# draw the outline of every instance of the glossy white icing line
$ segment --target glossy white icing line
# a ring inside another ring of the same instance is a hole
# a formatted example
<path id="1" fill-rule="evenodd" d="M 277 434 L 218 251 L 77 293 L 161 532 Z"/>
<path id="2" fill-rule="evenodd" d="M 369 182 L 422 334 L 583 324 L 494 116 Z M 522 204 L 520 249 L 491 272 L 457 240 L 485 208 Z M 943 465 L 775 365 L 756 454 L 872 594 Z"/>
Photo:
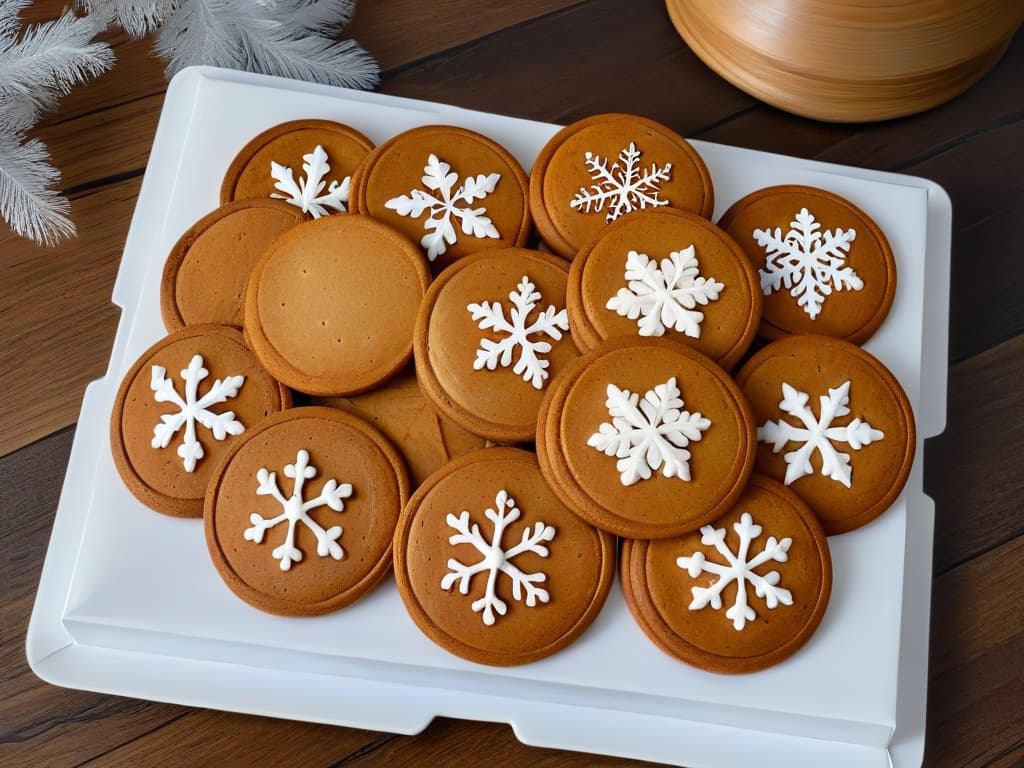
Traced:
<path id="1" fill-rule="evenodd" d="M 428 191 L 414 189 L 408 194 L 389 199 L 384 206 L 402 216 L 417 219 L 425 213 L 430 212 L 424 222 L 426 233 L 421 240 L 421 245 L 426 251 L 428 259 L 432 262 L 447 251 L 447 246 L 456 244 L 458 237 L 456 220 L 463 235 L 481 239 L 501 239 L 500 234 L 483 207 L 474 208 L 470 205 L 478 200 L 482 200 L 495 191 L 502 174 L 495 173 L 467 177 L 457 189 L 459 175 L 451 170 L 451 166 L 432 153 L 428 157 L 421 181 Z"/>
<path id="2" fill-rule="evenodd" d="M 641 168 L 638 162 L 642 153 L 632 141 L 628 147 L 620 151 L 618 159 L 609 166 L 609 159 L 585 152 L 584 162 L 593 183 L 588 187 L 581 187 L 570 202 L 570 207 L 581 213 L 600 213 L 607 207 L 606 222 L 612 222 L 624 214 L 637 210 L 668 205 L 670 201 L 659 199 L 659 184 L 671 178 L 671 162 L 658 167 L 656 163 L 647 168 Z"/>
<path id="3" fill-rule="evenodd" d="M 353 496 L 352 484 L 339 484 L 335 479 L 329 479 L 322 488 L 319 496 L 309 501 L 303 499 L 304 482 L 317 476 L 317 469 L 310 464 L 310 454 L 303 449 L 297 452 L 295 463 L 286 465 L 284 469 L 285 476 L 294 479 L 292 494 L 286 499 L 278 485 L 276 473 L 261 467 L 257 473 L 258 486 L 255 494 L 272 496 L 282 507 L 282 513 L 273 518 L 264 518 L 255 512 L 250 515 L 251 527 L 244 530 L 244 538 L 258 544 L 262 543 L 266 531 L 287 521 L 287 531 L 283 543 L 271 551 L 272 557 L 280 561 L 280 569 L 287 572 L 295 562 L 303 560 L 303 553 L 295 544 L 296 525 L 300 522 L 313 533 L 317 541 L 317 555 L 322 558 L 329 556 L 336 560 L 344 559 L 344 551 L 339 543 L 344 528 L 336 525 L 326 529 L 309 516 L 310 511 L 325 506 L 337 512 L 344 511 L 344 500 Z"/>
<path id="4" fill-rule="evenodd" d="M 234 412 L 215 413 L 209 410 L 211 406 L 222 403 L 237 395 L 245 380 L 244 376 L 232 376 L 216 380 L 202 397 L 198 396 L 199 385 L 209 374 L 201 355 L 195 354 L 187 367 L 179 372 L 184 384 L 184 398 L 178 394 L 172 380 L 166 378 L 166 368 L 154 364 L 151 369 L 151 388 L 154 393 L 154 400 L 159 403 L 171 402 L 180 410 L 169 414 L 162 414 L 160 423 L 155 426 L 151 444 L 154 449 L 166 448 L 177 432 L 184 427 L 183 439 L 177 450 L 177 455 L 182 458 L 185 471 L 191 473 L 206 453 L 197 435 L 196 424 L 200 424 L 212 433 L 215 440 L 222 441 L 229 435 L 239 435 L 245 430 L 243 424 L 235 418 Z"/>
<path id="5" fill-rule="evenodd" d="M 739 539 L 735 553 L 725 544 L 726 530 L 708 525 L 701 528 L 701 542 L 706 546 L 713 546 L 725 563 L 709 561 L 700 550 L 691 555 L 677 558 L 677 565 L 695 579 L 705 572 L 719 577 L 707 587 L 691 586 L 692 599 L 688 610 L 701 610 L 710 605 L 714 611 L 722 608 L 722 593 L 729 584 L 736 582 L 736 596 L 733 604 L 726 612 L 726 617 L 732 621 L 735 630 L 742 631 L 748 622 L 756 619 L 756 613 L 748 603 L 747 584 L 754 586 L 755 595 L 763 599 L 768 610 L 774 610 L 779 604 L 792 605 L 792 594 L 786 589 L 779 587 L 780 574 L 774 570 L 762 576 L 754 570 L 767 562 L 787 562 L 792 539 L 787 537 L 779 541 L 773 536 L 769 537 L 760 553 L 750 557 L 751 543 L 762 534 L 762 526 L 755 524 L 750 513 L 743 513 L 739 521 L 732 526 Z"/>
<path id="6" fill-rule="evenodd" d="M 590 436 L 586 444 L 607 455 L 619 458 L 616 465 L 623 485 L 628 486 L 650 478 L 658 468 L 666 478 L 676 477 L 685 481 L 691 481 L 689 462 L 691 455 L 686 446 L 701 439 L 702 435 L 711 425 L 710 420 L 697 413 L 681 410 L 684 404 L 676 379 L 672 378 L 642 396 L 608 383 L 606 407 L 613 421 L 601 424 L 598 431 Z"/>
<path id="7" fill-rule="evenodd" d="M 799 448 L 783 455 L 787 466 L 784 484 L 789 485 L 804 476 L 815 473 L 810 460 L 816 450 L 821 456 L 821 474 L 850 488 L 852 481 L 852 468 L 849 454 L 839 452 L 832 442 L 844 443 L 854 450 L 859 450 L 864 446 L 883 439 L 884 433 L 857 417 L 844 426 L 833 426 L 835 419 L 849 415 L 851 381 L 847 380 L 837 388 L 829 388 L 828 395 L 819 397 L 819 417 L 815 417 L 808 405 L 809 395 L 784 382 L 782 386 L 783 399 L 779 404 L 780 411 L 797 419 L 800 425 L 794 425 L 783 419 L 768 421 L 757 429 L 757 441 L 771 444 L 774 453 L 779 453 L 789 442 L 802 443 Z"/>
<path id="8" fill-rule="evenodd" d="M 530 316 L 536 308 L 542 297 L 529 277 L 524 275 L 516 288 L 508 295 L 511 307 L 507 318 L 501 302 L 471 303 L 466 307 L 481 330 L 490 330 L 503 336 L 499 341 L 482 337 L 473 366 L 475 370 L 505 368 L 513 366 L 513 372 L 537 389 L 542 389 L 549 376 L 550 361 L 541 357 L 552 350 L 552 344 L 544 338 L 530 339 L 534 336 L 545 336 L 555 341 L 560 340 L 569 327 L 566 309 L 557 310 L 552 304 L 530 320 Z M 519 353 L 513 364 L 513 358 L 517 349 Z"/>
<path id="9" fill-rule="evenodd" d="M 853 269 L 844 265 L 856 235 L 855 229 L 820 231 L 821 226 L 807 208 L 802 208 L 790 225 L 790 229 L 783 238 L 781 227 L 771 230 L 754 229 L 753 235 L 758 245 L 767 250 L 765 268 L 759 270 L 762 292 L 767 296 L 777 291 L 788 290 L 797 303 L 813 321 L 820 313 L 825 299 L 835 291 L 863 289 L 863 282 Z"/>
<path id="10" fill-rule="evenodd" d="M 700 276 L 694 245 L 680 251 L 674 251 L 659 262 L 642 253 L 628 251 L 625 266 L 625 277 L 628 287 L 620 289 L 606 304 L 606 309 L 614 311 L 621 316 L 638 321 L 639 336 L 663 336 L 669 328 L 693 338 L 700 338 L 704 313 L 694 308 L 717 300 L 725 285 L 713 279 Z"/>
<path id="11" fill-rule="evenodd" d="M 331 181 L 325 194 L 324 189 L 327 184 L 326 178 L 330 171 L 327 154 L 321 145 L 317 145 L 312 152 L 303 156 L 303 171 L 305 175 L 296 182 L 291 168 L 271 161 L 271 175 L 276 181 L 274 187 L 284 194 L 272 193 L 270 197 L 284 200 L 316 218 L 330 214 L 331 210 L 339 212 L 346 212 L 349 199 L 351 177 L 345 176 L 340 183 L 336 180 Z"/>
<path id="12" fill-rule="evenodd" d="M 489 541 L 482 536 L 478 523 L 470 523 L 470 512 L 463 510 L 459 516 L 449 513 L 445 522 L 457 532 L 449 537 L 449 542 L 454 545 L 471 544 L 482 558 L 469 566 L 454 558 L 447 561 L 449 572 L 442 578 L 441 588 L 449 592 L 457 583 L 461 595 L 468 595 L 472 578 L 477 574 L 487 572 L 487 580 L 483 596 L 472 603 L 471 610 L 481 614 L 485 626 L 495 625 L 496 615 L 505 616 L 508 605 L 496 594 L 499 573 L 504 573 L 510 579 L 513 599 L 524 602 L 527 607 L 535 607 L 538 602 L 547 603 L 550 599 L 547 590 L 540 585 L 546 582 L 547 576 L 544 572 L 525 573 L 512 562 L 520 553 L 531 552 L 546 558 L 550 553 L 545 543 L 553 540 L 557 529 L 540 521 L 526 528 L 519 543 L 507 550 L 503 548 L 502 540 L 507 527 L 520 518 L 521 512 L 504 489 L 497 493 L 494 508 L 488 508 L 484 514 L 493 524 L 493 531 Z"/>

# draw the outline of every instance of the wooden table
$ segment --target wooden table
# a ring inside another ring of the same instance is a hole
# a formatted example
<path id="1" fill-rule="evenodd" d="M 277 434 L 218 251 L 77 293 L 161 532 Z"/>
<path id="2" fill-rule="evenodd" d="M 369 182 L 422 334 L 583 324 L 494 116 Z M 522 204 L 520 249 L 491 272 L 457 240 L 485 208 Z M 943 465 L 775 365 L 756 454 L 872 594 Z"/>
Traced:
<path id="1" fill-rule="evenodd" d="M 944 107 L 917 117 L 864 127 L 819 124 L 780 113 L 749 98 L 708 71 L 674 34 L 660 0 L 606 1 L 522 0 L 511 2 L 379 0 L 361 6 L 351 31 L 382 63 L 384 92 L 551 122 L 566 122 L 602 111 L 631 111 L 664 122 L 686 136 L 804 157 L 926 176 L 945 186 L 955 210 L 948 428 L 925 447 L 925 486 L 937 503 L 927 766 L 1007 766 L 1024 764 L 1024 512 L 1024 245 L 1024 39 L 1019 35 L 998 67 L 968 93 Z M 522 746 L 507 726 L 438 719 L 420 736 L 410 737 L 251 717 L 58 689 L 36 679 L 24 661 L 24 638 L 84 387 L 104 372 L 119 315 L 110 302 L 112 285 L 166 89 L 161 63 L 150 55 L 151 41 L 111 35 L 119 65 L 95 83 L 75 90 L 34 134 L 47 143 L 63 176 L 80 236 L 49 252 L 12 236 L 0 222 L 0 530 L 0 583 L 4 587 L 0 682 L 0 764 L 17 766 L 216 765 L 286 764 L 290 766 L 477 765 L 481 755 L 496 765 L 620 766 L 624 761 Z M 64 3 L 45 0 L 27 11 L 33 20 L 55 16 Z"/>

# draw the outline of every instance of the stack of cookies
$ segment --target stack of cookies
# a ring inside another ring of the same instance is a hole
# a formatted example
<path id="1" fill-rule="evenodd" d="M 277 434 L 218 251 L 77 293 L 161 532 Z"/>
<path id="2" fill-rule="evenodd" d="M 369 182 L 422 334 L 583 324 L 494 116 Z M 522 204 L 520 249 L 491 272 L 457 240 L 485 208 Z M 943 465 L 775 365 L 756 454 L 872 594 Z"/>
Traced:
<path id="1" fill-rule="evenodd" d="M 529 176 L 509 152 L 488 137 L 449 125 L 408 130 L 377 147 L 354 128 L 323 120 L 292 121 L 262 133 L 241 149 L 222 181 L 220 206 L 185 232 L 166 259 L 160 305 L 169 335 L 141 355 L 122 382 L 111 419 L 111 449 L 126 486 L 148 507 L 171 516 L 203 518 L 209 555 L 235 595 L 270 614 L 315 616 L 351 605 L 393 572 L 409 615 L 428 638 L 465 660 L 494 665 L 524 664 L 552 655 L 575 641 L 599 615 L 617 572 L 633 617 L 656 646 L 684 662 L 715 672 L 753 672 L 787 659 L 811 637 L 825 614 L 833 581 L 828 539 L 866 524 L 892 506 L 908 478 L 915 446 L 913 413 L 895 377 L 860 347 L 882 324 L 896 294 L 895 262 L 885 234 L 856 205 L 824 190 L 794 186 L 766 188 L 737 201 L 715 225 L 712 177 L 694 147 L 663 125 L 629 115 L 597 115 L 563 129 L 542 149 Z"/>

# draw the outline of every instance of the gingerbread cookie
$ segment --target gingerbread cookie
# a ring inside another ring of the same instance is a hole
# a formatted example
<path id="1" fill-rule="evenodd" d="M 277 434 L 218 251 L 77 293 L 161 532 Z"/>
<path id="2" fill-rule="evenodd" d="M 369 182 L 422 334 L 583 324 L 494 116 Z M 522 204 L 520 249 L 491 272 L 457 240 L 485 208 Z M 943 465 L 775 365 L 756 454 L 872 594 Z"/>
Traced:
<path id="1" fill-rule="evenodd" d="M 350 215 L 328 217 L 300 224 L 275 241 L 253 269 L 247 290 L 244 317 L 246 335 L 258 357 L 279 379 L 296 390 L 317 395 L 349 395 L 368 390 L 398 372 L 411 359 L 413 330 L 418 307 L 431 277 L 424 258 L 417 247 L 396 230 L 366 216 Z"/>
<path id="2" fill-rule="evenodd" d="M 469 452 L 486 447 L 488 441 L 467 431 L 435 411 L 422 393 L 414 371 L 410 368 L 378 388 L 363 394 L 345 398 L 313 398 L 314 403 L 337 408 L 362 418 L 376 427 L 394 444 L 405 460 L 415 490 L 428 476 L 452 459 Z"/>
<path id="3" fill-rule="evenodd" d="M 597 237 L 582 248 L 572 263 L 567 293 L 567 306 L 575 340 L 582 349 L 589 350 L 607 338 L 649 336 L 670 338 L 692 346 L 729 370 L 747 349 L 757 329 L 761 312 L 761 295 L 757 275 L 742 250 L 725 232 L 697 215 L 663 206 L 621 218 L 601 230 Z"/>
<path id="4" fill-rule="evenodd" d="M 230 165 L 222 183 L 220 199 L 222 204 L 241 199 L 256 197 L 281 199 L 314 218 L 348 210 L 352 175 L 374 146 L 363 134 L 345 125 L 327 120 L 296 120 L 277 125 L 253 138 L 239 153 Z"/>
<path id="5" fill-rule="evenodd" d="M 439 270 L 466 254 L 485 249 L 525 245 L 530 233 L 531 219 L 527 202 L 528 179 L 520 164 L 509 152 L 492 140 L 475 132 L 452 126 L 424 126 L 401 133 L 375 149 L 353 178 L 353 211 L 370 215 L 394 227 L 420 244 L 428 260 Z"/>
<path id="6" fill-rule="evenodd" d="M 601 529 L 629 538 L 667 538 L 691 531 L 716 518 L 735 503 L 754 467 L 755 433 L 750 410 L 738 387 L 721 368 L 694 350 L 669 339 L 613 339 L 574 361 L 553 383 L 542 404 L 537 426 L 537 451 L 543 473 L 566 506 Z"/>
<path id="7" fill-rule="evenodd" d="M 601 114 L 584 119 L 562 129 L 542 149 L 532 169 L 530 179 L 530 206 L 537 228 L 545 242 L 552 250 L 570 259 L 606 225 L 633 211 L 670 206 L 709 218 L 714 210 L 713 182 L 702 159 L 687 141 L 664 125 L 637 116 L 620 114 Z"/>
<path id="8" fill-rule="evenodd" d="M 391 566 L 393 534 L 401 509 L 408 497 L 408 479 L 400 457 L 387 439 L 363 420 L 331 408 L 303 407 L 268 418 L 234 445 L 209 481 L 204 513 L 207 545 L 216 568 L 230 589 L 242 600 L 269 613 L 291 616 L 314 616 L 337 610 L 358 600 L 382 580 Z"/>
<path id="9" fill-rule="evenodd" d="M 126 486 L 140 502 L 159 512 L 176 517 L 201 517 L 206 487 L 216 465 L 231 446 L 246 432 L 266 417 L 291 406 L 291 394 L 262 367 L 237 330 L 221 325 L 192 325 L 163 339 L 144 352 L 125 375 L 116 397 L 110 424 L 110 443 L 115 464 Z"/>
<path id="10" fill-rule="evenodd" d="M 850 343 L 823 336 L 793 336 L 774 342 L 758 352 L 742 368 L 736 379 L 750 402 L 757 427 L 757 472 L 784 482 L 813 508 L 829 536 L 846 532 L 866 524 L 888 509 L 901 493 L 912 467 L 916 441 L 915 423 L 909 400 L 895 377 L 874 357 Z"/>
<path id="11" fill-rule="evenodd" d="M 832 336 L 862 345 L 883 322 L 892 305 L 897 282 L 895 259 L 886 237 L 870 217 L 848 200 L 825 190 L 805 186 L 790 185 L 764 188 L 739 200 L 723 216 L 718 225 L 736 239 L 758 271 L 765 302 L 759 335 L 772 340 L 791 334 L 810 333 Z"/>
<path id="12" fill-rule="evenodd" d="M 755 475 L 734 507 L 714 522 L 681 537 L 654 541 L 626 541 L 623 545 L 620 574 L 628 606 L 640 627 L 664 652 L 701 669 L 723 673 L 747 673 L 767 668 L 791 656 L 809 640 L 822 620 L 830 598 L 832 578 L 830 551 L 823 529 L 809 508 L 791 491 L 778 482 Z"/>
<path id="13" fill-rule="evenodd" d="M 522 442 L 533 440 L 540 404 L 549 382 L 578 354 L 570 335 L 565 303 L 568 263 L 552 255 L 524 249 L 489 250 L 461 259 L 439 275 L 424 298 L 417 320 L 414 348 L 418 376 L 424 393 L 440 412 L 471 432 L 498 442 Z"/>
<path id="14" fill-rule="evenodd" d="M 541 475 L 534 454 L 511 448 L 489 448 L 460 457 L 430 477 L 407 504 L 395 535 L 395 575 L 403 601 L 418 627 L 434 642 L 454 654 L 477 663 L 506 666 L 529 663 L 551 655 L 571 644 L 594 621 L 608 594 L 614 576 L 615 540 L 579 519 L 562 504 Z"/>
<path id="15" fill-rule="evenodd" d="M 299 209 L 277 200 L 254 198 L 226 204 L 203 217 L 181 236 L 173 248 L 165 264 L 161 285 L 161 312 L 167 332 L 174 332 L 188 325 L 214 323 L 242 326 L 244 294 L 251 270 L 262 254 L 277 237 L 306 218 Z"/>

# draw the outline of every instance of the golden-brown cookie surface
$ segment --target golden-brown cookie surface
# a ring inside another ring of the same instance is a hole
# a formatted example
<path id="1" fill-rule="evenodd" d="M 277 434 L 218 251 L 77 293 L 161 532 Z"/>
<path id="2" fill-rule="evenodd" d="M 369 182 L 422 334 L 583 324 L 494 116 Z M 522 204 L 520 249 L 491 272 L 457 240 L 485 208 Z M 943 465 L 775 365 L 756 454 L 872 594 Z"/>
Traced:
<path id="1" fill-rule="evenodd" d="M 778 482 L 754 474 L 736 505 L 721 517 L 699 530 L 672 539 L 624 541 L 620 574 L 628 606 L 640 627 L 662 650 L 691 665 L 714 672 L 731 673 L 753 672 L 777 664 L 800 649 L 812 636 L 824 616 L 831 592 L 831 558 L 825 534 L 813 513 L 794 493 Z"/>
<path id="2" fill-rule="evenodd" d="M 179 238 L 165 263 L 161 285 L 161 312 L 167 332 L 174 332 L 188 325 L 204 323 L 218 323 L 241 327 L 245 290 L 252 268 L 272 242 L 290 228 L 306 219 L 301 210 L 282 201 L 258 198 L 252 198 L 226 204 L 202 217 Z"/>
<path id="3" fill-rule="evenodd" d="M 634 115 L 602 114 L 583 119 L 564 128 L 553 137 L 538 155 L 530 176 L 530 206 L 537 228 L 545 242 L 552 250 L 570 259 L 607 224 L 633 211 L 668 206 L 710 217 L 715 207 L 712 180 L 702 159 L 687 141 L 664 125 Z"/>
<path id="4" fill-rule="evenodd" d="M 530 233 L 531 219 L 527 202 L 528 182 L 521 165 L 509 152 L 491 139 L 469 130 L 452 126 L 424 126 L 401 133 L 379 147 L 370 155 L 353 178 L 352 199 L 354 211 L 372 216 L 402 232 L 420 246 L 435 270 L 439 270 L 466 254 L 489 248 L 505 248 L 524 245 Z"/>
<path id="5" fill-rule="evenodd" d="M 143 503 L 158 512 L 179 517 L 201 517 L 206 486 L 218 462 L 240 436 L 267 416 L 290 406 L 291 394 L 265 370 L 236 329 L 217 325 L 195 325 L 164 338 L 144 352 L 125 375 L 116 397 L 110 424 L 111 447 L 116 467 L 129 490 Z"/>
<path id="6" fill-rule="evenodd" d="M 566 302 L 575 339 L 582 348 L 591 349 L 606 338 L 623 337 L 663 336 L 694 347 L 728 370 L 740 359 L 754 337 L 761 315 L 761 292 L 756 272 L 734 239 L 705 219 L 690 213 L 666 207 L 634 213 L 606 226 L 572 261 Z"/>
<path id="7" fill-rule="evenodd" d="M 350 214 L 304 222 L 276 240 L 253 269 L 247 290 L 244 319 L 246 334 L 259 358 L 282 381 L 297 390 L 316 395 L 346 395 L 360 393 L 386 380 L 407 364 L 412 355 L 412 339 L 416 313 L 431 276 L 420 250 L 399 232 L 369 217 Z"/>
<path id="8" fill-rule="evenodd" d="M 886 236 L 870 217 L 851 202 L 826 190 L 796 185 L 764 188 L 737 201 L 718 222 L 740 245 L 758 271 L 764 300 L 762 321 L 758 333 L 766 339 L 778 339 L 790 334 L 822 334 L 861 344 L 871 337 L 887 316 L 895 295 L 897 277 L 895 260 Z"/>
<path id="9" fill-rule="evenodd" d="M 565 303 L 568 263 L 547 253 L 522 249 L 487 250 L 461 259 L 439 275 L 431 286 L 419 310 L 414 347 L 417 370 L 424 393 L 441 413 L 475 434 L 500 442 L 521 442 L 533 440 L 541 400 L 551 381 L 578 353 L 570 335 Z"/>
<path id="10" fill-rule="evenodd" d="M 291 410 L 265 420 L 234 446 L 210 481 L 204 512 L 207 545 L 215 566 L 229 588 L 240 598 L 262 610 L 280 615 L 309 616 L 335 611 L 356 601 L 381 581 L 391 566 L 392 538 L 399 513 L 409 493 L 404 464 L 391 444 L 367 422 L 335 409 L 310 407 Z"/>
<path id="11" fill-rule="evenodd" d="M 668 339 L 613 339 L 574 361 L 554 382 L 540 409 L 537 432 L 537 452 L 543 472 L 562 500 L 575 512 L 601 529 L 629 538 L 666 538 L 690 531 L 721 515 L 737 500 L 754 466 L 755 436 L 750 409 L 737 386 L 722 369 L 698 352 Z"/>
<path id="12" fill-rule="evenodd" d="M 459 458 L 430 477 L 413 496 L 404 512 L 395 537 L 395 574 L 403 600 L 414 621 L 429 638 L 452 653 L 478 663 L 503 666 L 523 664 L 547 657 L 572 643 L 594 621 L 606 598 L 614 576 L 615 539 L 591 526 L 566 509 L 545 482 L 531 453 L 513 448 L 488 448 Z"/>
<path id="13" fill-rule="evenodd" d="M 222 204 L 241 199 L 274 197 L 284 199 L 304 213 L 317 217 L 349 209 L 351 179 L 356 169 L 374 147 L 373 143 L 360 132 L 348 126 L 328 120 L 296 120 L 277 125 L 258 135 L 245 145 L 232 162 L 222 183 L 220 197 Z"/>
<path id="14" fill-rule="evenodd" d="M 829 536 L 844 533 L 864 525 L 887 510 L 901 493 L 912 467 L 916 443 L 914 416 L 907 396 L 893 375 L 875 358 L 855 345 L 832 338 L 817 336 L 791 336 L 768 345 L 753 356 L 739 372 L 736 379 L 750 403 L 758 430 L 756 472 L 784 482 L 813 509 Z"/>

